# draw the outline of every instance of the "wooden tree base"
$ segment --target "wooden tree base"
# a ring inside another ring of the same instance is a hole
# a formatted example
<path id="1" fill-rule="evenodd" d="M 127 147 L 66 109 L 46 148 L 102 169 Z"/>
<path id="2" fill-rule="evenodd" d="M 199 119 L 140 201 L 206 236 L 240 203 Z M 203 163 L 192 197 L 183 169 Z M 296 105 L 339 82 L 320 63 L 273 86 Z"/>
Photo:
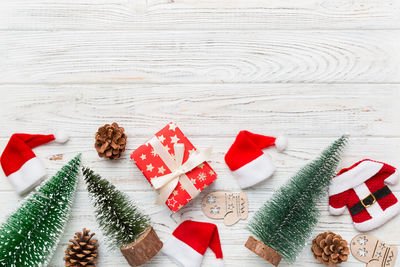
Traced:
<path id="1" fill-rule="evenodd" d="M 269 262 L 275 266 L 278 266 L 282 258 L 282 256 L 277 252 L 260 241 L 256 240 L 253 236 L 250 236 L 247 241 L 245 245 L 247 248 L 256 254 Z"/>
<path id="2" fill-rule="evenodd" d="M 131 243 L 121 247 L 120 249 L 122 253 L 130 265 L 134 267 L 139 266 L 145 263 L 155 256 L 159 252 L 163 245 L 153 228 L 149 227 L 138 239 Z"/>

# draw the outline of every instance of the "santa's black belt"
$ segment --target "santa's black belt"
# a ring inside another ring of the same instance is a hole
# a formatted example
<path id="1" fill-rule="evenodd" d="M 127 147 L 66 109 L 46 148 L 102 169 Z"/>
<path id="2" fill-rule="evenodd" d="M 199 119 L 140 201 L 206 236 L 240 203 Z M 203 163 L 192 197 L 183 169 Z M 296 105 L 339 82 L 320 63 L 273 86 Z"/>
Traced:
<path id="1" fill-rule="evenodd" d="M 392 193 L 390 189 L 386 186 L 382 188 L 373 193 L 372 193 L 366 197 L 350 208 L 350 212 L 352 216 L 355 216 L 366 208 L 372 206 L 376 201 L 381 199 L 391 194 Z"/>

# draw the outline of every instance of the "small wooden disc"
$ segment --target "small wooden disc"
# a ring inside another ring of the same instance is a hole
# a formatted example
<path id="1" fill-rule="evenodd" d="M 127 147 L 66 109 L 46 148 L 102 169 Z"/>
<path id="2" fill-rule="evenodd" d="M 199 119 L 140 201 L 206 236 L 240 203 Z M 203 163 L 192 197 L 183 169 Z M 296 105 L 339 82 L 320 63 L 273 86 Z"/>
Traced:
<path id="1" fill-rule="evenodd" d="M 274 266 L 278 266 L 282 258 L 282 256 L 277 252 L 260 241 L 259 241 L 252 236 L 250 236 L 247 241 L 245 245 L 248 249 L 256 254 L 269 262 Z"/>
<path id="2" fill-rule="evenodd" d="M 163 244 L 152 227 L 149 227 L 137 240 L 120 248 L 121 252 L 124 256 L 130 265 L 134 267 L 139 266 L 147 262 L 155 256 L 162 248 Z"/>

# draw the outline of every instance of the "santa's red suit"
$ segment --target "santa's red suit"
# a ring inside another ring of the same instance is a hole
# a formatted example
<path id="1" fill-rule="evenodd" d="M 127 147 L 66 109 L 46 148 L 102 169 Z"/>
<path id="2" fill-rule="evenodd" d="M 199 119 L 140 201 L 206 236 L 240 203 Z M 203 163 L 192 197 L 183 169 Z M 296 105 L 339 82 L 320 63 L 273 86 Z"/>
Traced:
<path id="1" fill-rule="evenodd" d="M 348 168 L 342 169 L 337 176 L 333 178 L 329 190 L 329 210 L 331 214 L 336 215 L 342 214 L 347 206 L 352 217 L 356 229 L 360 231 L 369 231 L 382 225 L 399 213 L 400 209 L 400 204 L 395 196 L 387 186 L 386 184 L 393 185 L 397 183 L 399 179 L 399 174 L 394 167 L 384 163 L 371 160 L 365 159 Z"/>

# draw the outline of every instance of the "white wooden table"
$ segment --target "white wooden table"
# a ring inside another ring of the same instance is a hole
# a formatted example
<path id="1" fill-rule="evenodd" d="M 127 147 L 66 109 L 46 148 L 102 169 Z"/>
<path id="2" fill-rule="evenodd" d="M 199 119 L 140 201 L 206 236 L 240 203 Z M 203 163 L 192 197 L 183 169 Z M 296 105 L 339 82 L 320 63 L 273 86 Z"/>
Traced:
<path id="1" fill-rule="evenodd" d="M 244 129 L 268 135 L 287 134 L 290 142 L 288 149 L 282 154 L 273 149 L 268 150 L 277 166 L 277 171 L 273 178 L 247 190 L 250 204 L 250 216 L 299 168 L 317 156 L 323 148 L 344 132 L 352 136 L 340 167 L 347 166 L 365 157 L 383 161 L 400 168 L 400 51 L 400 1 L 358 0 L 138 0 L 2 0 L 0 6 L 0 150 L 13 132 L 47 133 L 59 129 L 68 131 L 72 138 L 66 145 L 48 144 L 35 149 L 51 175 L 77 153 L 82 152 L 84 164 L 94 169 L 139 202 L 150 214 L 161 239 L 165 240 L 180 222 L 187 219 L 215 222 L 219 228 L 226 266 L 268 266 L 266 262 L 243 247 L 249 234 L 245 228 L 248 220 L 229 227 L 205 217 L 199 208 L 203 194 L 176 214 L 172 214 L 166 207 L 153 205 L 156 194 L 129 158 L 130 153 L 169 121 L 175 121 L 198 148 L 213 146 L 215 151 L 211 164 L 220 177 L 207 191 L 239 189 L 222 158 L 239 130 Z M 83 227 L 91 228 L 102 239 L 84 185 L 81 179 L 71 218 L 50 266 L 63 266 L 64 250 L 69 239 Z M 125 127 L 128 137 L 128 149 L 121 159 L 114 161 L 100 159 L 94 149 L 94 134 L 99 126 L 114 121 Z M 314 232 L 333 231 L 343 235 L 349 241 L 356 233 L 348 214 L 333 218 L 327 213 L 327 199 L 319 203 L 321 218 Z M 20 199 L 5 179 L 0 179 L 0 220 L 13 211 Z M 399 217 L 371 233 L 393 244 L 400 245 Z M 99 267 L 128 265 L 118 251 L 108 251 L 102 241 Z M 293 266 L 320 266 L 312 257 L 309 243 Z M 147 266 L 175 266 L 168 258 L 159 254 Z M 203 266 L 212 266 L 214 255 L 207 251 Z M 352 258 L 344 266 L 366 266 Z M 63 161 L 49 160 L 54 154 L 63 154 Z M 391 188 L 400 196 L 400 185 Z"/>

